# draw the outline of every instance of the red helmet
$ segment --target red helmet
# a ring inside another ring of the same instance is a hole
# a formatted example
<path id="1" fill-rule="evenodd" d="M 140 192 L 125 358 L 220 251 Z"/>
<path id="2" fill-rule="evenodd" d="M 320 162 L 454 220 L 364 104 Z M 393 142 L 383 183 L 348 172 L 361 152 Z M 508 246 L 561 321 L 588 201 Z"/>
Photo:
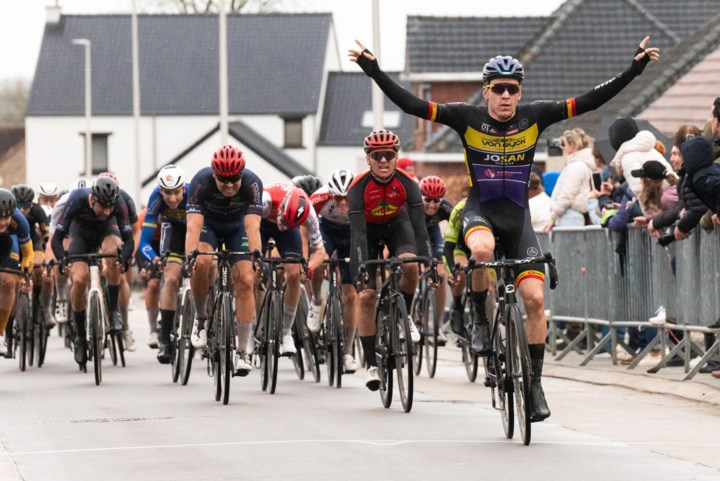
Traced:
<path id="1" fill-rule="evenodd" d="M 423 195 L 427 197 L 439 199 L 445 196 L 446 190 L 446 186 L 444 181 L 440 177 L 436 176 L 427 176 L 422 179 L 419 184 L 420 189 Z"/>
<path id="2" fill-rule="evenodd" d="M 98 173 L 98 177 L 106 177 L 112 179 L 115 183 L 119 185 L 119 181 L 117 177 L 114 173 L 107 171 L 99 174 Z"/>
<path id="3" fill-rule="evenodd" d="M 216 151 L 213 155 L 211 166 L 216 175 L 227 177 L 237 176 L 244 170 L 245 164 L 244 156 L 240 150 L 230 145 L 225 145 Z"/>
<path id="4" fill-rule="evenodd" d="M 280 210 L 284 224 L 290 228 L 294 228 L 303 224 L 308 217 L 311 206 L 310 200 L 305 192 L 301 188 L 293 187 L 285 196 L 280 206 Z"/>
<path id="5" fill-rule="evenodd" d="M 405 170 L 409 167 L 414 167 L 414 163 L 410 158 L 404 157 L 397 160 L 397 168 L 404 170 Z"/>
<path id="6" fill-rule="evenodd" d="M 378 130 L 370 133 L 364 140 L 364 152 L 367 154 L 373 151 L 382 150 L 392 150 L 396 152 L 399 150 L 399 139 L 397 135 L 388 130 Z"/>

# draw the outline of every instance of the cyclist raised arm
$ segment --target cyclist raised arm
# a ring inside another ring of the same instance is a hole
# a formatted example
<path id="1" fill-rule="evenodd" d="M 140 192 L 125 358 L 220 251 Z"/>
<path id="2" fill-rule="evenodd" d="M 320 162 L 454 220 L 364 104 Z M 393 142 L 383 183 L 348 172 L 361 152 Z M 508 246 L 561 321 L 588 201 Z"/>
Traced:
<path id="1" fill-rule="evenodd" d="M 261 250 L 260 227 L 263 185 L 257 175 L 245 167 L 246 161 L 242 152 L 233 146 L 226 145 L 214 152 L 210 167 L 203 168 L 196 174 L 190 184 L 186 209 L 187 217 L 187 231 L 185 241 L 185 254 L 187 259 L 194 251 L 213 252 L 223 243 L 230 252 L 252 252 Z M 232 259 L 232 282 L 235 293 L 238 342 L 234 369 L 245 376 L 251 369 L 247 350 L 252 328 L 252 321 L 255 314 L 255 301 L 253 293 L 255 277 L 251 260 L 237 257 Z M 212 256 L 198 256 L 195 261 L 195 269 L 191 278 L 191 285 L 196 311 L 191 340 L 195 348 L 203 348 L 207 342 L 206 322 L 208 315 L 208 296 L 211 279 Z"/>
<path id="2" fill-rule="evenodd" d="M 122 249 L 116 262 L 107 262 L 105 274 L 108 284 L 108 294 L 107 301 L 112 332 L 120 332 L 123 327 L 123 320 L 118 305 L 118 299 L 122 272 L 128 265 L 134 249 L 134 241 L 128 215 L 127 205 L 120 195 L 120 189 L 115 181 L 107 177 L 99 177 L 93 184 L 92 188 L 77 189 L 71 192 L 53 234 L 51 242 L 53 253 L 64 265 L 66 257 L 63 241 L 67 234 L 69 238 L 68 255 L 100 252 L 104 254 L 113 254 Z M 89 268 L 86 262 L 74 262 L 70 267 L 72 282 L 70 295 L 76 329 L 75 350 L 75 360 L 80 364 L 85 364 L 87 351 L 85 326 L 86 318 L 87 291 L 89 283 Z"/>
<path id="3" fill-rule="evenodd" d="M 659 48 L 646 48 L 650 37 L 644 37 L 634 55 L 628 69 L 584 94 L 561 101 L 545 101 L 519 107 L 525 73 L 520 62 L 509 56 L 498 56 L 488 61 L 483 68 L 483 97 L 488 107 L 481 107 L 464 103 L 438 104 L 418 98 L 396 83 L 380 69 L 377 60 L 363 44 L 357 41 L 358 48 L 348 50 L 350 59 L 355 62 L 370 76 L 389 98 L 405 112 L 424 119 L 445 124 L 457 132 L 463 144 L 471 187 L 463 214 L 465 242 L 476 261 L 489 261 L 493 256 L 496 235 L 509 259 L 538 255 L 541 250 L 531 225 L 527 197 L 527 185 L 537 140 L 544 129 L 556 122 L 596 109 L 615 96 L 637 76 L 641 74 L 649 61 L 660 59 Z M 541 266 L 526 265 L 519 273 L 516 282 L 523 298 L 527 314 L 526 328 L 532 366 L 531 395 L 531 417 L 533 421 L 542 421 L 550 415 L 541 384 L 545 337 L 547 332 L 543 294 L 544 275 Z M 472 286 L 472 300 L 476 307 L 472 340 L 473 350 L 479 355 L 488 355 L 490 351 L 489 324 L 484 307 L 489 281 L 486 268 L 473 271 Z"/>
<path id="4" fill-rule="evenodd" d="M 422 197 L 418 184 L 406 174 L 396 169 L 398 157 L 399 139 L 393 132 L 385 130 L 371 132 L 364 140 L 364 149 L 369 170 L 357 175 L 348 193 L 351 227 L 351 270 L 357 285 L 367 274 L 367 288 L 358 294 L 358 328 L 368 368 L 366 386 L 371 390 L 379 390 L 380 382 L 375 355 L 375 338 L 377 330 L 374 313 L 376 298 L 376 269 L 372 268 L 366 273 L 360 269 L 364 262 L 378 257 L 378 242 L 382 241 L 392 256 L 411 257 L 418 255 L 431 257 L 432 253 L 425 222 Z M 400 288 L 406 304 L 407 312 L 411 312 L 411 304 L 418 281 L 418 265 L 409 263 L 402 266 L 403 275 L 400 282 Z M 409 319 L 412 342 L 419 342 L 420 336 L 414 323 Z"/>

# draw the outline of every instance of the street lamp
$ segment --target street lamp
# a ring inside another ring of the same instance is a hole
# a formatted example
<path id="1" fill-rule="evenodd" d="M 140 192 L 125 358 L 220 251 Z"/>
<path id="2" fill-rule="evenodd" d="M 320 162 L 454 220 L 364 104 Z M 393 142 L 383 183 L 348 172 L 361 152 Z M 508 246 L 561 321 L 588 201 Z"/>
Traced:
<path id="1" fill-rule="evenodd" d="M 92 174 L 92 135 L 91 126 L 92 104 L 91 62 L 91 44 L 90 40 L 84 38 L 72 39 L 72 44 L 85 47 L 85 117 L 86 123 L 85 146 L 85 177 L 90 177 Z"/>

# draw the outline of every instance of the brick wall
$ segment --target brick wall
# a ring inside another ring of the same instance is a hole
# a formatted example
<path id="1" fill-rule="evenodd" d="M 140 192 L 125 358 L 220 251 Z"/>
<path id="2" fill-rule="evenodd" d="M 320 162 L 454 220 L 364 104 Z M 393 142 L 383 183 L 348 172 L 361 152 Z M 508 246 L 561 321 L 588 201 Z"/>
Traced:
<path id="1" fill-rule="evenodd" d="M 429 99 L 436 103 L 463 102 L 470 98 L 482 86 L 482 82 L 435 82 L 430 84 L 430 88 Z M 433 132 L 438 129 L 442 125 L 434 123 L 430 123 L 422 119 L 416 119 L 415 134 L 415 150 L 422 151 L 426 140 L 426 135 L 428 124 Z M 417 83 L 414 86 L 415 96 L 423 97 L 422 93 L 423 89 L 427 84 Z"/>

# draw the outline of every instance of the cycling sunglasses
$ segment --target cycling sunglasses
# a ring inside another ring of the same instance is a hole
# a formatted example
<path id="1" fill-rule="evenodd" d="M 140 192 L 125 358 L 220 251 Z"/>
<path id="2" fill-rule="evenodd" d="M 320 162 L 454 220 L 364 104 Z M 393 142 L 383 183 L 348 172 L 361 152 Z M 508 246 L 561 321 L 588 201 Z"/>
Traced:
<path id="1" fill-rule="evenodd" d="M 394 151 L 374 151 L 369 154 L 370 158 L 377 162 L 381 162 L 385 158 L 388 162 L 393 160 L 397 157 L 397 153 Z"/>
<path id="2" fill-rule="evenodd" d="M 506 91 L 511 95 L 517 95 L 521 90 L 521 86 L 513 84 L 490 84 L 486 87 L 497 95 L 502 95 Z"/>
<path id="3" fill-rule="evenodd" d="M 215 177 L 217 181 L 223 184 L 233 184 L 239 182 L 242 178 L 242 174 L 237 174 L 239 175 L 231 176 L 224 176 L 216 175 Z"/>
<path id="4" fill-rule="evenodd" d="M 428 203 L 432 203 L 436 204 L 441 202 L 441 199 L 428 197 L 423 197 L 423 200 Z"/>

